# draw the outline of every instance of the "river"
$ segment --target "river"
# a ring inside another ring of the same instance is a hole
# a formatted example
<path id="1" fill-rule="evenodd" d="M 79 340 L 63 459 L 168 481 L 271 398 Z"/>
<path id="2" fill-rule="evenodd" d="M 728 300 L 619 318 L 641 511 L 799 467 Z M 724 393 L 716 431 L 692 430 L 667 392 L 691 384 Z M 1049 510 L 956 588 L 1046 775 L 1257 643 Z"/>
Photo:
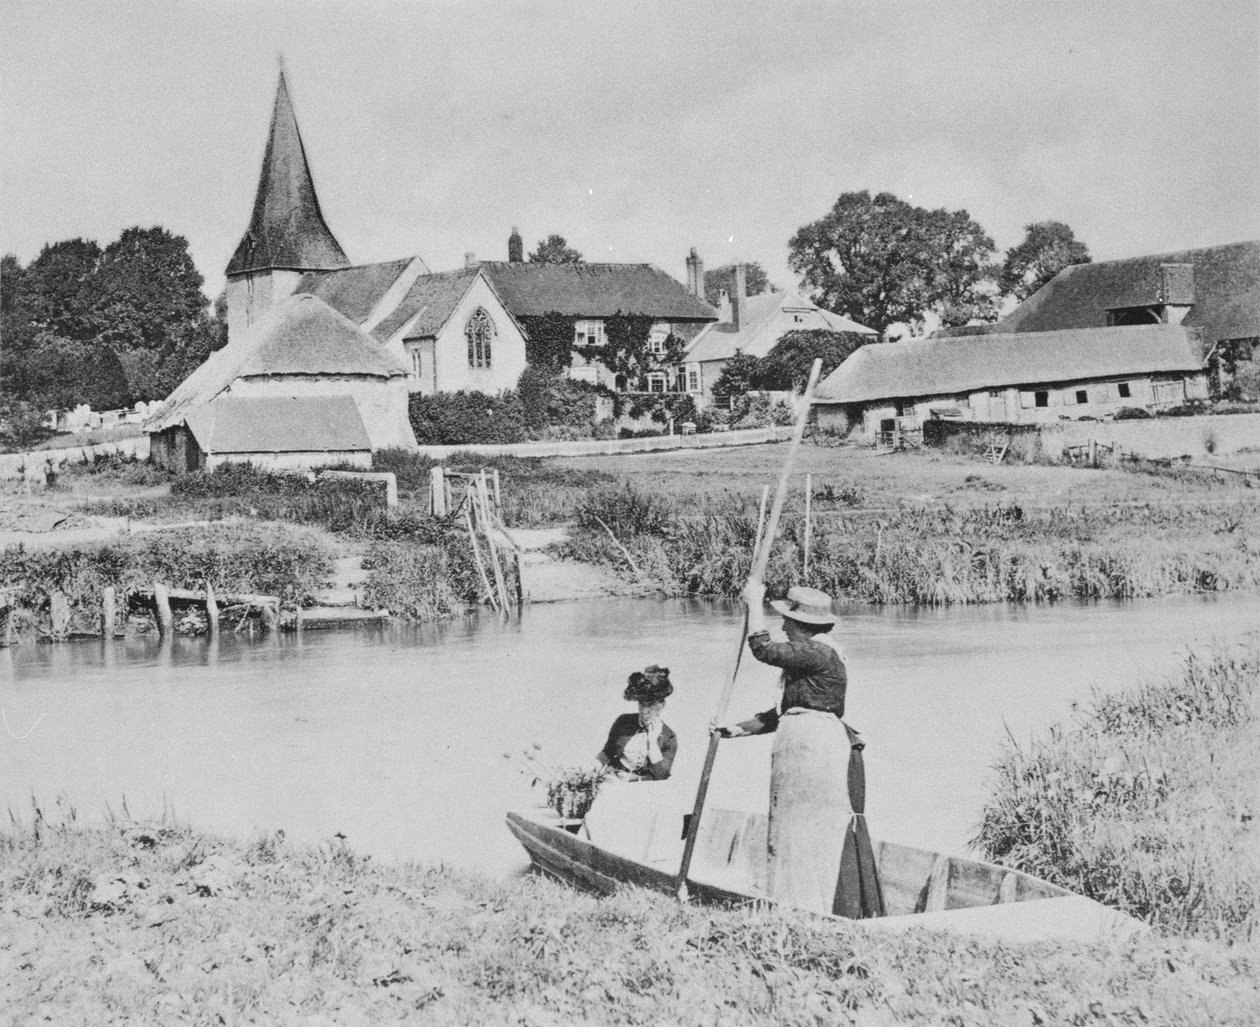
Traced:
<path id="1" fill-rule="evenodd" d="M 202 828 L 246 836 L 281 828 L 294 840 L 317 842 L 342 834 L 356 851 L 506 874 L 524 866 L 524 856 L 503 826 L 503 810 L 532 803 L 531 780 L 514 757 L 529 747 L 563 765 L 590 761 L 615 716 L 631 708 L 620 699 L 627 673 L 652 662 L 668 665 L 677 689 L 664 714 L 681 738 L 674 785 L 693 792 L 707 742 L 706 726 L 734 661 L 742 613 L 734 603 L 679 600 L 606 600 L 530 607 L 513 623 L 487 616 L 430 626 L 315 632 L 258 639 L 147 639 L 26 646 L 0 651 L 0 805 L 29 821 L 32 796 L 52 819 L 59 800 L 88 819 L 125 806 L 134 814 L 171 813 Z M 1066 716 L 1097 687 L 1116 688 L 1171 673 L 1189 645 L 1239 637 L 1260 625 L 1255 594 L 1110 603 L 925 609 L 848 608 L 838 629 L 850 674 L 847 720 L 867 739 L 868 813 L 873 835 L 951 852 L 965 852 L 989 786 L 989 769 L 1009 733 L 1018 740 Z M 713 804 L 755 809 L 767 793 L 769 739 L 723 742 L 710 793 Z M 733 720 L 774 704 L 776 673 L 745 658 L 731 711 Z"/>

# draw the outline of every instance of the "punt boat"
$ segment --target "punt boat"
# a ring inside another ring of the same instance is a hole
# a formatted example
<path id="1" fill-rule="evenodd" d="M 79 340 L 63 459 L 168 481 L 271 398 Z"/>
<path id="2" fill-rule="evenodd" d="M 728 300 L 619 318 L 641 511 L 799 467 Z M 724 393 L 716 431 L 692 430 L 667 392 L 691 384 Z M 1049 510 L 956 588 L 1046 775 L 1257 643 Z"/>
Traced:
<path id="1" fill-rule="evenodd" d="M 1064 940 L 1087 942 L 1113 940 L 1146 931 L 1148 926 L 1120 912 L 1031 875 L 983 861 L 882 841 L 873 845 L 886 916 L 859 921 L 864 929 L 897 930 L 919 926 L 1011 941 Z M 682 850 L 682 830 L 661 832 L 661 817 L 636 839 L 627 840 L 625 831 L 605 831 L 595 818 L 560 819 L 549 808 L 507 813 L 507 826 L 529 854 L 533 869 L 582 890 L 607 895 L 625 884 L 675 895 Z M 721 809 L 705 810 L 686 886 L 688 898 L 706 904 L 736 907 L 765 902 L 765 864 L 767 817 L 763 814 Z"/>

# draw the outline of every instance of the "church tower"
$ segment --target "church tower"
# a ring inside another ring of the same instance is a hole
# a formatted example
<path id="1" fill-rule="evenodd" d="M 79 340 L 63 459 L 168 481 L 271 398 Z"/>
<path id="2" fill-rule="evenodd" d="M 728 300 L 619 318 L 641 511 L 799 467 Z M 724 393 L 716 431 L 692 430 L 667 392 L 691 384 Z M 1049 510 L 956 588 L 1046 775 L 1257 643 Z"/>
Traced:
<path id="1" fill-rule="evenodd" d="M 323 219 L 282 68 L 279 78 L 269 134 L 250 224 L 226 268 L 228 342 L 263 317 L 272 305 L 292 294 L 304 272 L 348 267 L 349 261 Z"/>

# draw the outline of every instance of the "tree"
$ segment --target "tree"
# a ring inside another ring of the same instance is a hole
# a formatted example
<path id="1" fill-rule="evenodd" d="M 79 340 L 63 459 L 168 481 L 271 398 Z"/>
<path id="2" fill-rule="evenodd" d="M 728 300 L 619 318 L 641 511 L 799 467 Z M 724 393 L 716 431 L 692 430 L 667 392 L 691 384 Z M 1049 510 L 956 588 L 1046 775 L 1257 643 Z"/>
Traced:
<path id="1" fill-rule="evenodd" d="M 949 211 L 944 208 L 926 212 L 922 219 L 934 265 L 930 283 L 931 307 L 944 325 L 953 327 L 971 323 L 996 321 L 999 314 L 998 269 L 991 259 L 995 251 L 995 243 L 965 210 Z"/>
<path id="2" fill-rule="evenodd" d="M 839 332 L 824 329 L 792 330 L 781 336 L 766 356 L 759 360 L 753 378 L 755 388 L 776 391 L 790 391 L 803 392 L 815 359 L 822 358 L 820 380 L 828 376 L 849 356 L 868 341 L 869 337 L 857 333 Z"/>
<path id="3" fill-rule="evenodd" d="M 539 242 L 534 252 L 529 254 L 528 261 L 536 263 L 554 263 L 559 264 L 584 262 L 582 254 L 568 245 L 566 239 L 558 234 L 551 234 L 546 239 Z"/>
<path id="4" fill-rule="evenodd" d="M 714 395 L 722 397 L 736 397 L 744 395 L 756 387 L 755 382 L 760 361 L 756 358 L 737 349 L 735 354 L 726 360 L 713 388 Z"/>
<path id="5" fill-rule="evenodd" d="M 1052 220 L 1025 225 L 1026 237 L 1020 244 L 1008 250 L 1000 272 L 1001 294 L 1013 296 L 1021 302 L 1038 290 L 1067 266 L 1092 262 L 1087 246 L 1076 240 L 1072 229 L 1063 223 Z"/>
<path id="6" fill-rule="evenodd" d="M 736 269 L 736 265 L 729 264 L 704 272 L 704 287 L 706 301 L 713 306 L 719 305 L 721 293 L 725 292 L 729 295 L 733 293 Z M 758 262 L 745 263 L 745 280 L 746 295 L 752 296 L 779 291 L 769 281 L 766 272 Z"/>
<path id="7" fill-rule="evenodd" d="M 46 331 L 63 338 L 84 341 L 95 337 L 98 327 L 97 308 L 99 301 L 99 285 L 97 278 L 102 252 L 95 241 L 77 238 L 44 246 L 41 252 L 21 274 L 11 301 L 15 314 L 28 325 L 32 332 Z M 5 267 L 6 276 L 12 273 L 11 267 Z"/>
<path id="8" fill-rule="evenodd" d="M 903 322 L 917 332 L 929 312 L 943 313 L 963 304 L 977 308 L 983 282 L 993 274 L 987 261 L 994 245 L 966 211 L 924 210 L 885 192 L 872 197 L 867 190 L 842 194 L 824 217 L 799 229 L 789 242 L 789 264 L 813 291 L 814 302 L 886 335 L 889 326 Z"/>
<path id="9" fill-rule="evenodd" d="M 96 314 L 99 339 L 120 349 L 163 350 L 176 333 L 203 319 L 209 302 L 201 290 L 204 280 L 193 264 L 185 239 L 156 226 L 148 229 L 129 228 L 103 252 L 97 276 L 99 299 Z"/>

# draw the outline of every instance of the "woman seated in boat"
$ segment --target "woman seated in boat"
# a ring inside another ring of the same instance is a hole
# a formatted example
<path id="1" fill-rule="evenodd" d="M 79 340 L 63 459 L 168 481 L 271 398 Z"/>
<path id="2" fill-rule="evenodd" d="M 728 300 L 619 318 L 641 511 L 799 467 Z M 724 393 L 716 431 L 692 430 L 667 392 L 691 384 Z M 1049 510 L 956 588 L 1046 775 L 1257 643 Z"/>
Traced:
<path id="1" fill-rule="evenodd" d="M 843 721 L 847 676 L 839 647 L 828 635 L 836 621 L 829 595 L 817 589 L 793 586 L 786 599 L 770 605 L 783 615 L 784 642 L 771 641 L 764 624 L 764 584 L 750 581 L 742 593 L 749 609 L 749 647 L 756 660 L 781 669 L 782 694 L 776 706 L 740 723 L 714 728 L 724 738 L 776 732 L 772 753 L 769 813 L 768 891 L 770 899 L 815 912 L 832 912 L 845 836 L 851 813 L 846 782 L 851 743 Z"/>
<path id="2" fill-rule="evenodd" d="M 661 718 L 666 699 L 673 691 L 668 669 L 653 665 L 640 672 L 631 673 L 624 695 L 625 701 L 638 703 L 638 713 L 622 714 L 613 723 L 605 745 L 597 756 L 598 762 L 630 780 L 664 780 L 669 778 L 677 749 L 677 736 Z"/>

